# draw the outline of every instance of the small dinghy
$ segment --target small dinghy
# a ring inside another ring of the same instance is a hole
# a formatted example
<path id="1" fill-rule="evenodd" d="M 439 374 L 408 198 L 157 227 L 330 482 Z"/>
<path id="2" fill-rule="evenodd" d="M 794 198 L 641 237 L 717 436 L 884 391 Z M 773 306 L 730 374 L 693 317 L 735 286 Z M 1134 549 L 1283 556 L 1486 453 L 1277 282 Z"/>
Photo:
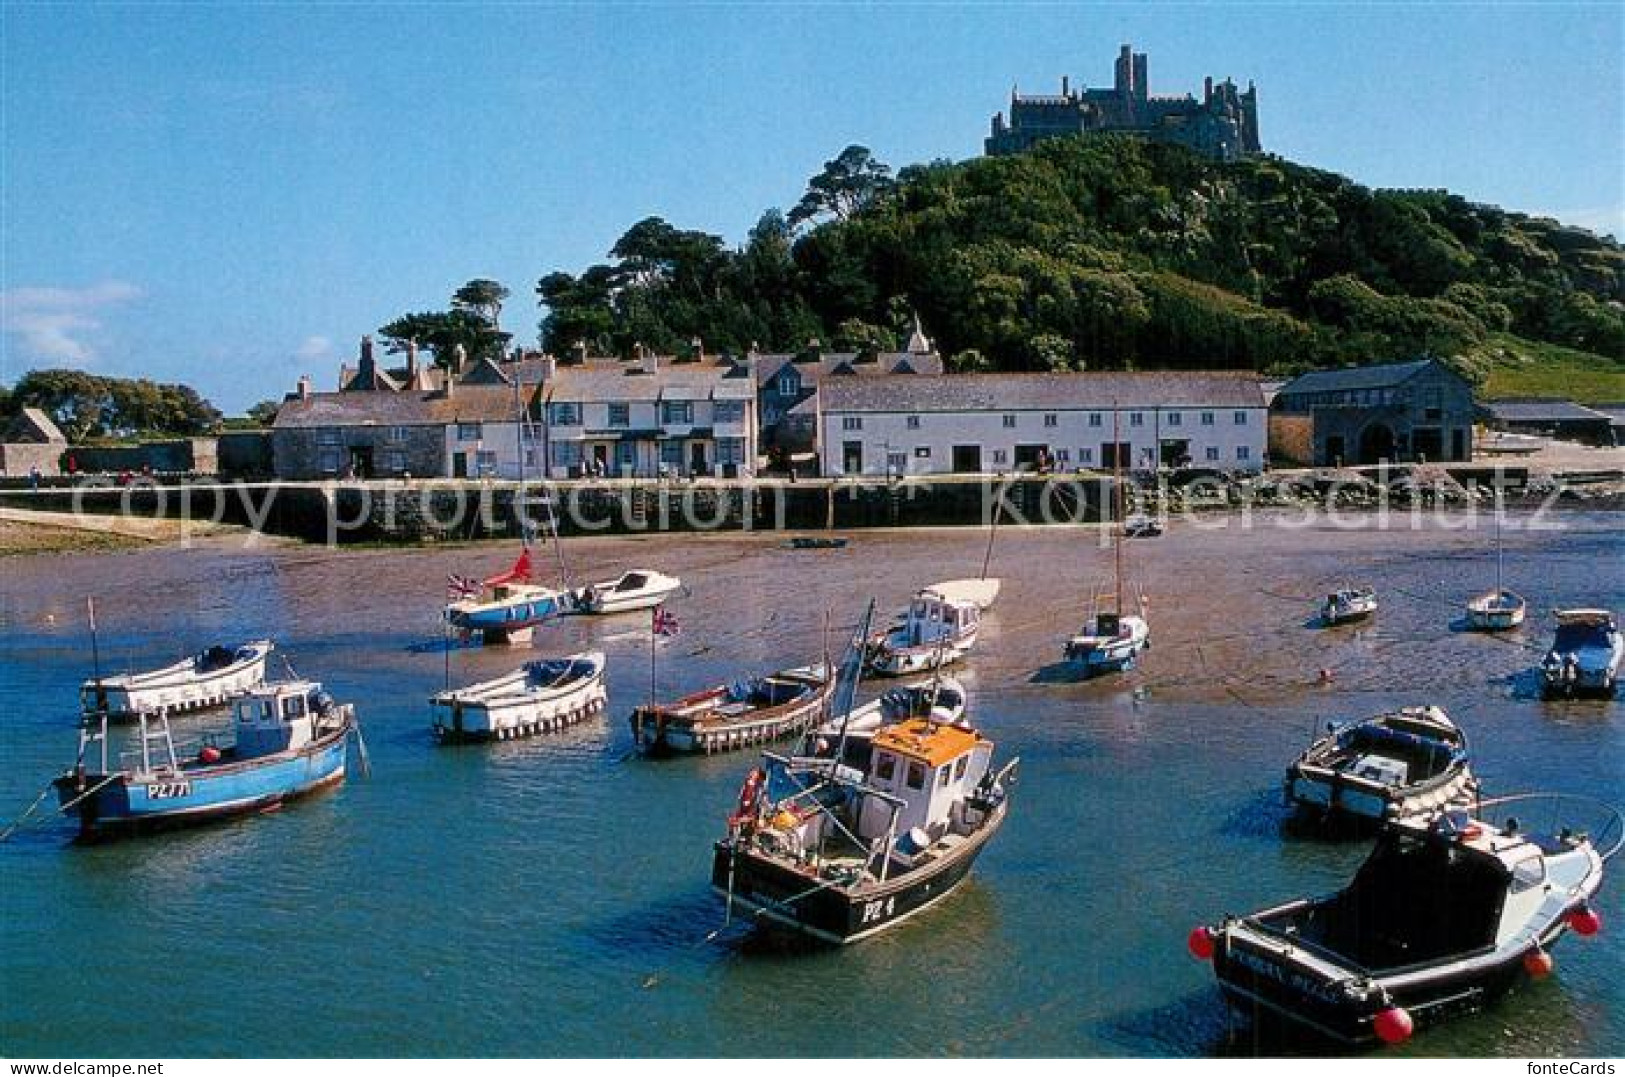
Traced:
<path id="1" fill-rule="evenodd" d="M 1377 611 L 1377 601 L 1374 591 L 1368 587 L 1341 589 L 1330 593 L 1320 607 L 1321 622 L 1327 626 L 1339 625 L 1367 618 Z"/>
<path id="2" fill-rule="evenodd" d="M 931 671 L 952 664 L 967 655 L 978 638 L 982 607 L 975 599 L 982 596 L 951 587 L 949 591 L 959 597 L 950 597 L 933 588 L 923 590 L 915 596 L 902 620 L 875 642 L 869 662 L 872 671 L 880 675 L 899 676 Z M 947 581 L 981 583 L 988 581 Z"/>
<path id="3" fill-rule="evenodd" d="M 1537 795 L 1483 802 L 1472 814 L 1454 811 L 1390 822 L 1348 888 L 1327 897 L 1297 900 L 1191 931 L 1187 944 L 1194 957 L 1211 960 L 1228 1003 L 1257 1022 L 1276 1022 L 1345 1044 L 1398 1043 L 1417 1028 L 1480 1009 L 1526 976 L 1545 976 L 1554 968 L 1550 948 L 1567 929 L 1588 936 L 1600 929 L 1600 919 L 1590 904 L 1602 881 L 1604 862 L 1619 849 L 1619 814 L 1609 807 L 1607 823 L 1592 836 L 1564 827 L 1530 833 L 1505 811 L 1541 811 L 1540 801 L 1565 805 L 1586 799 Z"/>
<path id="4" fill-rule="evenodd" d="M 275 646 L 268 640 L 256 640 L 234 648 L 216 644 L 183 661 L 152 671 L 93 678 L 83 683 L 80 694 L 83 715 L 94 716 L 104 713 L 116 720 L 127 720 L 142 714 L 177 713 L 224 704 L 232 697 L 265 681 L 267 658 Z"/>
<path id="5" fill-rule="evenodd" d="M 1466 605 L 1467 626 L 1474 631 L 1506 631 L 1523 624 L 1526 611 L 1526 602 L 1522 597 L 1508 590 L 1494 590 L 1471 600 Z"/>
<path id="6" fill-rule="evenodd" d="M 1143 616 L 1121 613 L 1118 609 L 1106 610 L 1097 602 L 1097 610 L 1085 622 L 1078 633 L 1067 640 L 1063 653 L 1065 661 L 1078 667 L 1082 676 L 1091 677 L 1099 674 L 1124 670 L 1132 667 L 1140 654 L 1150 648 L 1149 625 Z"/>
<path id="7" fill-rule="evenodd" d="M 789 669 L 695 693 L 671 703 L 637 707 L 630 717 L 635 745 L 647 754 L 702 753 L 736 750 L 807 732 L 825 713 L 836 682 L 827 664 Z"/>
<path id="8" fill-rule="evenodd" d="M 965 723 L 966 693 L 960 682 L 950 677 L 892 688 L 876 699 L 855 708 L 843 718 L 832 718 L 809 732 L 804 739 L 803 753 L 809 757 L 830 758 L 839 751 L 842 762 L 859 769 L 867 768 L 873 737 L 881 728 L 915 718 L 928 718 L 940 724 L 960 725 Z"/>
<path id="9" fill-rule="evenodd" d="M 871 762 L 861 771 L 832 760 L 784 758 L 770 754 L 747 776 L 725 837 L 713 847 L 711 886 L 724 898 L 730 921 L 739 907 L 752 913 L 752 923 L 787 929 L 830 944 L 852 943 L 894 926 L 951 894 L 1007 818 L 1008 788 L 1017 760 L 994 770 L 994 744 L 971 728 L 912 718 L 874 733 Z"/>
<path id="10" fill-rule="evenodd" d="M 434 711 L 433 728 L 440 741 L 448 743 L 514 739 L 563 730 L 602 710 L 607 700 L 604 678 L 606 659 L 602 652 L 588 652 L 532 662 L 500 678 L 437 694 L 430 701 Z"/>
<path id="11" fill-rule="evenodd" d="M 574 602 L 577 612 L 589 614 L 614 614 L 648 609 L 659 605 L 683 587 L 680 579 L 652 571 L 629 571 L 616 579 L 586 586 L 575 593 Z"/>
<path id="12" fill-rule="evenodd" d="M 1541 666 L 1545 693 L 1554 696 L 1570 696 L 1584 694 L 1610 695 L 1615 691 L 1618 673 L 1625 647 L 1617 621 L 1611 611 L 1599 609 L 1572 609 L 1556 611 L 1558 626 L 1553 645 L 1544 658 Z"/>
<path id="13" fill-rule="evenodd" d="M 1377 821 L 1437 811 L 1469 802 L 1477 794 L 1478 784 L 1471 771 L 1465 735 L 1438 706 L 1410 706 L 1344 725 L 1330 727 L 1288 768 L 1284 792 L 1288 803 L 1323 816 Z"/>
<path id="14" fill-rule="evenodd" d="M 840 537 L 795 536 L 788 540 L 784 545 L 785 549 L 798 550 L 831 549 L 841 549 L 846 547 L 849 541 L 846 537 Z"/>
<path id="15" fill-rule="evenodd" d="M 344 780 L 348 739 L 356 728 L 352 706 L 335 702 L 317 682 L 297 679 L 263 683 L 248 690 L 233 701 L 234 739 L 223 746 L 209 735 L 195 751 L 184 749 L 174 742 L 166 712 L 153 717 L 138 713 L 139 730 L 133 747 L 111 768 L 105 716 L 81 726 L 79 764 L 53 782 L 63 811 L 78 815 L 82 837 L 109 836 L 266 810 L 293 798 Z M 100 743 L 100 767 L 90 766 L 91 750 Z"/>

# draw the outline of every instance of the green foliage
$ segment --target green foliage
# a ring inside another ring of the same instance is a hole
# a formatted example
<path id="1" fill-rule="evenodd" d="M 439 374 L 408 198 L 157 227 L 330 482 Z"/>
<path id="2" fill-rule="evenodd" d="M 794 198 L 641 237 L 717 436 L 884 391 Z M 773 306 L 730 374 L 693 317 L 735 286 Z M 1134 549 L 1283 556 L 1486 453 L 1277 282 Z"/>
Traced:
<path id="1" fill-rule="evenodd" d="M 475 278 L 458 288 L 451 298 L 449 310 L 405 314 L 377 329 L 389 352 L 404 352 L 414 340 L 420 349 L 427 349 L 435 365 L 450 368 L 460 345 L 469 362 L 484 358 L 501 359 L 512 336 L 497 327 L 502 305 L 509 294 L 508 289 L 496 281 Z"/>
<path id="2" fill-rule="evenodd" d="M 905 167 L 895 179 L 861 147 L 850 147 L 826 166 L 788 217 L 769 210 L 737 251 L 705 233 L 679 231 L 657 217 L 639 223 L 612 247 L 610 263 L 541 279 L 543 346 L 562 353 L 581 340 L 593 351 L 627 354 L 635 342 L 673 353 L 697 336 L 713 351 L 799 350 L 814 336 L 845 350 L 885 347 L 906 338 L 916 311 L 943 353 L 987 369 L 1146 369 L 1203 366 L 1288 370 L 1435 354 L 1472 366 L 1504 335 L 1618 358 L 1625 354 L 1625 248 L 1611 239 L 1434 191 L 1373 191 L 1340 176 L 1269 157 L 1220 164 L 1174 146 L 1125 137 L 1046 140 L 1027 154 Z"/>
<path id="3" fill-rule="evenodd" d="M 255 425 L 261 427 L 268 427 L 272 425 L 281 406 L 280 401 L 270 400 L 264 400 L 255 404 L 246 411 L 245 416 Z"/>
<path id="4" fill-rule="evenodd" d="M 46 412 L 73 443 L 100 437 L 128 437 L 139 433 L 188 436 L 206 433 L 218 427 L 222 414 L 188 385 L 154 383 L 150 380 L 104 377 L 76 370 L 30 370 L 11 390 L 14 407 L 34 406 Z"/>

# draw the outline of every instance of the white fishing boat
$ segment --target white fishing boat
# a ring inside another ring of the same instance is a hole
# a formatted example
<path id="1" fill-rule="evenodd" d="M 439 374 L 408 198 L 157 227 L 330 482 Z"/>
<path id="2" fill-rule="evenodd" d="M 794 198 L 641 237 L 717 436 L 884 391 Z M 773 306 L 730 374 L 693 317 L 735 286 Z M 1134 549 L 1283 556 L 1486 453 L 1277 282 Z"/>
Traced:
<path id="1" fill-rule="evenodd" d="M 1334 626 L 1368 618 L 1376 612 L 1378 604 L 1374 591 L 1368 587 L 1340 589 L 1329 594 L 1319 610 L 1322 623 L 1327 626 Z"/>
<path id="2" fill-rule="evenodd" d="M 899 676 L 931 671 L 962 659 L 975 644 L 980 628 L 982 607 L 970 596 L 950 599 L 931 588 L 916 594 L 901 623 L 889 630 L 873 649 L 869 664 L 872 671 L 880 675 Z"/>
<path id="3" fill-rule="evenodd" d="M 1547 695 L 1612 694 L 1616 688 L 1618 672 L 1625 650 L 1625 643 L 1613 612 L 1602 609 L 1568 609 L 1554 612 L 1559 624 L 1553 644 L 1542 662 L 1544 689 Z"/>
<path id="4" fill-rule="evenodd" d="M 682 588 L 681 579 L 650 570 L 628 571 L 615 579 L 585 586 L 574 594 L 576 611 L 589 614 L 612 614 L 649 609 L 659 605 Z"/>
<path id="5" fill-rule="evenodd" d="M 602 710 L 607 700 L 604 678 L 606 659 L 602 652 L 586 652 L 531 662 L 500 678 L 437 694 L 429 700 L 434 710 L 433 727 L 440 740 L 448 742 L 506 740 L 563 730 Z"/>
<path id="6" fill-rule="evenodd" d="M 1526 602 L 1522 597 L 1503 586 L 1503 553 L 1501 537 L 1501 513 L 1496 511 L 1496 584 L 1494 589 L 1469 601 L 1466 607 L 1467 627 L 1477 631 L 1504 631 L 1522 625 L 1526 612 Z"/>
<path id="7" fill-rule="evenodd" d="M 105 714 L 112 719 L 130 719 L 143 714 L 178 713 L 223 704 L 233 697 L 264 682 L 267 659 L 274 646 L 270 640 L 256 640 L 234 648 L 216 645 L 162 669 L 88 679 L 81 687 L 81 706 L 85 716 Z"/>

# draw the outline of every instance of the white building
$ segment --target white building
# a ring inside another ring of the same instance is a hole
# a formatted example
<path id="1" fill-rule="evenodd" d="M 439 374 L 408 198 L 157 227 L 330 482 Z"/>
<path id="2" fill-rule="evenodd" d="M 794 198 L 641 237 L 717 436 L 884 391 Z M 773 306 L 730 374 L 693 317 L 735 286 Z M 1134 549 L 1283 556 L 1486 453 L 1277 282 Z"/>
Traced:
<path id="1" fill-rule="evenodd" d="M 592 474 L 620 477 L 652 477 L 662 475 L 748 475 L 754 472 L 758 450 L 756 385 L 749 366 L 718 357 L 679 362 L 645 354 L 630 363 L 612 359 L 557 364 L 542 383 L 541 402 L 548 478 L 566 478 Z"/>
<path id="2" fill-rule="evenodd" d="M 1050 466 L 1057 470 L 1111 468 L 1118 459 L 1127 470 L 1186 465 L 1252 472 L 1262 469 L 1268 436 L 1267 410 L 1257 376 L 1250 372 L 1142 372 L 970 374 L 890 379 L 829 379 L 817 397 L 820 466 L 825 476 L 991 473 Z"/>

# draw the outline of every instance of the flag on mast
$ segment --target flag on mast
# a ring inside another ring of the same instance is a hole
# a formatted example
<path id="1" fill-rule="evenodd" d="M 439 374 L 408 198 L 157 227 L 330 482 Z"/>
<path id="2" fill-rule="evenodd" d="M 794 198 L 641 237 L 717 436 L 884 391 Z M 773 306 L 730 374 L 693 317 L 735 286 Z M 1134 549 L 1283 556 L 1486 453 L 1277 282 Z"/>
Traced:
<path id="1" fill-rule="evenodd" d="M 661 605 L 654 608 L 652 615 L 652 630 L 655 636 L 676 636 L 681 630 L 679 622 L 675 615 Z"/>

